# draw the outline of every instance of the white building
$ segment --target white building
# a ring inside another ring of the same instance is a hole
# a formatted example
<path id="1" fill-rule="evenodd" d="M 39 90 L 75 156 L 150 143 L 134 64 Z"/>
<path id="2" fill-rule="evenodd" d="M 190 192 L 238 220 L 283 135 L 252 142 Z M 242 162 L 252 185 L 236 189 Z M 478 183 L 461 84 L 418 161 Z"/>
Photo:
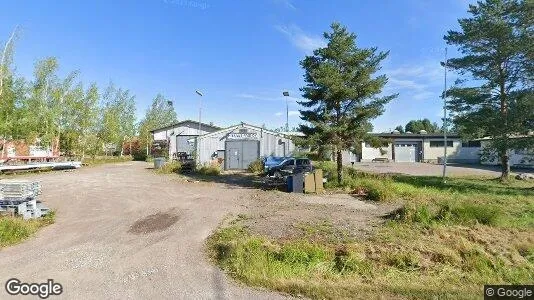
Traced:
<path id="1" fill-rule="evenodd" d="M 534 148 L 525 148 L 523 149 L 514 149 L 509 151 L 509 163 L 511 167 L 515 167 L 534 168 Z M 481 164 L 486 165 L 500 165 L 501 163 L 498 156 L 495 152 L 494 155 L 481 157 Z M 490 138 L 484 138 L 480 140 L 482 149 L 489 147 Z M 527 136 L 525 137 L 517 137 L 520 138 L 534 138 L 534 136 Z"/>
<path id="2" fill-rule="evenodd" d="M 292 140 L 286 135 L 268 130 L 257 126 L 242 123 L 237 125 L 232 126 L 200 136 L 198 143 L 198 157 L 200 164 L 205 164 L 217 161 L 223 165 L 225 169 L 246 169 L 250 163 L 262 157 L 271 156 L 288 156 L 292 154 L 295 148 Z"/>
<path id="3" fill-rule="evenodd" d="M 271 156 L 289 156 L 296 150 L 293 142 L 288 135 L 271 131 L 260 127 L 242 123 L 222 129 L 211 124 L 200 124 L 200 131 L 198 122 L 188 120 L 151 131 L 155 141 L 161 140 L 165 140 L 169 142 L 169 157 L 175 157 L 176 152 L 184 152 L 192 156 L 202 165 L 217 162 L 221 164 L 225 169 L 247 169 L 250 163 L 262 157 Z"/>
<path id="4" fill-rule="evenodd" d="M 201 123 L 199 127 L 199 122 L 190 120 L 187 120 L 178 122 L 165 127 L 156 129 L 151 131 L 154 141 L 167 141 L 169 146 L 169 157 L 173 157 L 178 152 L 184 152 L 191 155 L 195 149 L 195 144 L 196 138 L 200 135 L 210 133 L 218 130 L 221 128 L 210 124 Z"/>
<path id="5" fill-rule="evenodd" d="M 380 148 L 375 148 L 367 143 L 362 143 L 362 162 L 367 162 L 386 159 L 390 161 L 403 162 L 443 162 L 445 144 L 443 134 L 428 134 L 424 132 L 419 134 L 409 133 L 381 133 L 375 135 L 389 141 Z M 447 161 L 454 163 L 480 163 L 480 141 L 463 142 L 458 135 L 447 136 Z"/>

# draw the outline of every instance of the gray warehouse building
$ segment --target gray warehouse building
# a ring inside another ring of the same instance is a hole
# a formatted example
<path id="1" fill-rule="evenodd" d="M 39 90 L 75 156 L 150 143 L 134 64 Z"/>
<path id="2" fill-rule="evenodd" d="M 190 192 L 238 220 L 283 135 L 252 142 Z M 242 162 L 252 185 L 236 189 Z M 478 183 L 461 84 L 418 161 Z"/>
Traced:
<path id="1" fill-rule="evenodd" d="M 155 129 L 151 131 L 154 141 L 167 141 L 169 146 L 169 157 L 173 157 L 174 154 L 178 152 L 184 152 L 191 155 L 195 150 L 195 141 L 198 136 L 219 130 L 222 128 L 209 124 L 201 123 L 190 120 L 186 120 L 184 121 L 178 122 L 162 128 Z"/>
<path id="2" fill-rule="evenodd" d="M 288 136 L 259 127 L 243 123 L 229 127 L 200 136 L 198 143 L 199 163 L 204 164 L 217 159 L 224 162 L 224 169 L 228 170 L 237 169 L 246 169 L 250 163 L 259 158 L 269 156 L 289 156 L 294 150 L 294 145 L 292 141 Z"/>
<path id="3" fill-rule="evenodd" d="M 289 156 L 294 152 L 295 147 L 291 139 L 287 135 L 268 130 L 261 127 L 243 123 L 225 128 L 220 128 L 211 124 L 200 124 L 200 132 L 198 122 L 187 120 L 162 128 L 156 129 L 152 131 L 155 140 L 167 140 L 169 144 L 169 157 L 173 157 L 178 152 L 184 152 L 195 155 L 201 165 L 216 162 L 221 163 L 222 167 L 227 170 L 233 170 L 246 169 L 250 163 L 261 157 L 272 156 Z"/>

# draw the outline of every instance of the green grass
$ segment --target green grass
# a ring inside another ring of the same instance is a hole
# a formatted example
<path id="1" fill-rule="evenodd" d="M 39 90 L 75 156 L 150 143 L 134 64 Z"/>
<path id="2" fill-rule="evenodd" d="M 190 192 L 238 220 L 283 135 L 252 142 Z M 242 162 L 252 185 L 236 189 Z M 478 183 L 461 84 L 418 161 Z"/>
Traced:
<path id="1" fill-rule="evenodd" d="M 211 257 L 233 277 L 250 285 L 265 287 L 294 295 L 302 295 L 316 299 L 361 298 L 454 299 L 481 298 L 483 284 L 524 284 L 534 281 L 534 183 L 512 180 L 504 183 L 496 179 L 480 177 L 452 177 L 444 184 L 439 177 L 372 174 L 345 168 L 345 179 L 339 186 L 336 181 L 335 166 L 315 164 L 323 169 L 328 180 L 326 188 L 335 192 L 355 193 L 373 201 L 402 204 L 370 238 L 361 240 L 315 237 L 333 235 L 339 231 L 327 220 L 320 226 L 298 223 L 307 234 L 301 239 L 287 239 L 274 240 L 253 233 L 235 223 L 214 233 L 208 241 Z"/>
<path id="2" fill-rule="evenodd" d="M 251 234 L 244 228 L 237 226 L 223 228 L 212 235 L 208 241 L 211 257 L 233 277 L 250 285 L 265 287 L 294 295 L 303 295 L 317 299 L 362 298 L 385 298 L 435 299 L 471 299 L 480 297 L 483 284 L 495 283 L 510 284 L 528 283 L 534 281 L 533 238 L 526 232 L 508 232 L 509 236 L 481 227 L 476 227 L 469 230 L 462 230 L 455 228 L 440 228 L 428 232 L 416 230 L 405 224 L 384 226 L 371 240 L 341 244 L 318 243 L 305 240 L 274 240 Z M 485 237 L 490 244 L 478 242 L 475 237 Z M 515 243 L 516 239 L 530 241 L 528 245 Z"/>
<path id="3" fill-rule="evenodd" d="M 176 161 L 169 161 L 171 162 L 166 162 L 161 168 L 156 170 L 156 172 L 162 174 L 166 174 L 179 173 L 181 170 L 181 166 L 180 162 Z"/>
<path id="4" fill-rule="evenodd" d="M 18 217 L 0 217 L 0 248 L 16 244 L 21 242 L 35 234 L 39 229 L 43 227 L 54 223 L 55 213 L 51 211 L 51 213 L 43 217 L 38 219 L 24 220 Z"/>
<path id="5" fill-rule="evenodd" d="M 93 166 L 110 163 L 117 163 L 131 161 L 133 160 L 132 156 L 99 156 L 92 158 L 93 157 L 88 157 L 83 160 L 83 163 L 88 165 L 89 166 Z"/>
<path id="6" fill-rule="evenodd" d="M 421 223 L 428 226 L 436 222 L 441 223 L 463 225 L 471 225 L 475 223 L 501 227 L 528 228 L 534 228 L 534 183 L 512 179 L 503 183 L 497 179 L 485 177 L 451 177 L 443 184 L 441 177 L 431 176 L 419 176 L 376 174 L 367 173 L 350 168 L 345 168 L 343 182 L 338 184 L 334 166 L 328 163 L 318 164 L 325 169 L 325 173 L 328 179 L 326 188 L 331 190 L 359 194 L 368 200 L 388 202 L 405 202 L 404 210 L 399 212 L 399 216 L 405 221 Z"/>

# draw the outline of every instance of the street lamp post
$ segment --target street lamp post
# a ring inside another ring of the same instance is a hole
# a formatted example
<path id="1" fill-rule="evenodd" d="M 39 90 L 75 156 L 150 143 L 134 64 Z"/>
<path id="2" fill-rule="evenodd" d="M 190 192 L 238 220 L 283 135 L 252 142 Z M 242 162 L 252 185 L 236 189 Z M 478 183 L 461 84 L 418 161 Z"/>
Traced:
<path id="1" fill-rule="evenodd" d="M 203 93 L 197 90 L 196 89 L 195 93 L 200 96 L 199 101 L 199 121 L 198 134 L 200 137 L 201 133 L 201 119 L 202 101 Z"/>
<path id="2" fill-rule="evenodd" d="M 444 73 L 444 81 L 443 104 L 443 122 L 444 144 L 444 157 L 443 166 L 442 179 L 443 183 L 446 183 L 446 179 L 447 157 L 447 95 L 446 97 L 447 89 L 447 67 L 448 63 L 447 52 L 447 48 L 445 48 L 445 52 Z"/>
<path id="3" fill-rule="evenodd" d="M 289 92 L 285 91 L 283 93 L 284 98 L 285 96 L 286 98 L 286 122 L 285 131 L 288 132 L 289 132 L 288 121 L 289 112 L 288 111 L 288 100 Z"/>
<path id="4" fill-rule="evenodd" d="M 200 96 L 199 99 L 199 118 L 198 131 L 198 135 L 196 141 L 196 152 L 197 164 L 201 163 L 200 162 L 199 139 L 201 135 L 201 118 L 202 104 L 202 100 L 203 94 L 201 91 L 197 90 L 196 89 L 195 93 Z"/>

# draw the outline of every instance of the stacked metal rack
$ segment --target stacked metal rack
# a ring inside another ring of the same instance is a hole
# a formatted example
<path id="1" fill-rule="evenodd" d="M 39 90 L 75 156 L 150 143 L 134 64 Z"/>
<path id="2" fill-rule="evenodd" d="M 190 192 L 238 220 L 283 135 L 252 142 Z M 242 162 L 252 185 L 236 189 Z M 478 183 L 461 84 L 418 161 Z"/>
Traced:
<path id="1" fill-rule="evenodd" d="M 38 197 L 41 193 L 41 187 L 39 182 L 26 180 L 9 180 L 5 179 L 0 181 L 0 213 L 8 213 L 20 215 L 25 219 L 38 218 L 44 216 L 50 212 L 49 208 L 47 207 L 38 200 Z"/>

